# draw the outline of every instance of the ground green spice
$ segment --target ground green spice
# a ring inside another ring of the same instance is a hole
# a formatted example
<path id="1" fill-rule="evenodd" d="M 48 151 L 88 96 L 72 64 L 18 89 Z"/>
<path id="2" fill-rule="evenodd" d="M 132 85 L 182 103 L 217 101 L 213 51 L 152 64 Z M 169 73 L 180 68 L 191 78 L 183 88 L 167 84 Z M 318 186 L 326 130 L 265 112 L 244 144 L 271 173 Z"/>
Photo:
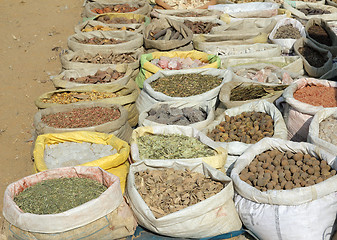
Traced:
<path id="1" fill-rule="evenodd" d="M 210 75 L 194 74 L 176 74 L 178 75 L 173 75 L 161 78 L 157 80 L 150 83 L 151 86 L 155 91 L 164 93 L 166 95 L 173 97 L 187 97 L 197 95 L 209 91 L 214 88 L 220 85 L 223 80 L 215 76 Z"/>
<path id="2" fill-rule="evenodd" d="M 16 196 L 14 197 L 14 201 L 23 212 L 38 214 L 55 214 L 63 212 L 83 204 L 100 196 L 107 188 L 107 187 L 96 181 L 91 179 L 73 177 L 75 178 L 63 178 L 47 180 L 38 183 L 32 186 L 27 188 Z"/>
<path id="3" fill-rule="evenodd" d="M 284 90 L 288 85 L 277 86 L 273 87 L 274 86 L 254 85 L 245 86 L 241 85 L 237 86 L 231 90 L 230 99 L 232 101 L 244 101 L 248 100 L 261 98 L 266 96 L 275 92 Z"/>
<path id="4" fill-rule="evenodd" d="M 185 159 L 205 157 L 214 156 L 216 153 L 216 151 L 201 142 L 195 138 L 182 135 L 174 134 L 159 134 L 157 135 L 147 135 L 137 138 L 137 141 L 141 160 L 142 159 Z"/>

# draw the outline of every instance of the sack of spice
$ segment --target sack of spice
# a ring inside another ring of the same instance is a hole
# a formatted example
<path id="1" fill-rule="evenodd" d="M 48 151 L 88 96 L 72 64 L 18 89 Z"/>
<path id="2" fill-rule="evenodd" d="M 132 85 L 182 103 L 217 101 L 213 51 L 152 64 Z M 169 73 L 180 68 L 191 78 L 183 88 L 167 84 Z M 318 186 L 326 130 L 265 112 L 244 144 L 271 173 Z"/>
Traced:
<path id="1" fill-rule="evenodd" d="M 177 160 L 173 161 L 153 160 L 145 160 L 131 165 L 128 177 L 127 188 L 126 192 L 129 203 L 138 221 L 139 225 L 161 235 L 182 238 L 201 238 L 210 237 L 239 230 L 242 226 L 233 203 L 233 198 L 234 192 L 231 179 L 221 172 L 211 167 L 200 160 L 189 161 L 189 162 Z M 150 184 L 150 190 L 152 194 L 147 194 L 139 184 L 151 171 L 157 174 L 145 179 L 154 182 Z M 211 194 L 209 189 L 204 189 L 211 184 L 219 184 L 219 188 Z M 192 183 L 205 181 L 208 180 L 208 184 L 201 184 L 199 188 Z M 183 176 L 173 177 L 181 171 Z M 162 181 L 158 181 L 161 177 L 168 176 Z M 162 200 L 157 199 L 162 195 Z M 155 200 L 151 203 L 149 199 Z M 189 194 L 185 194 L 188 190 Z M 173 210 L 166 210 L 169 208 Z"/>
<path id="2" fill-rule="evenodd" d="M 121 65 L 119 66 L 105 67 L 97 70 L 95 69 L 88 69 L 66 70 L 58 75 L 53 77 L 52 81 L 56 89 L 61 88 L 69 88 L 82 86 L 97 85 L 102 85 L 107 86 L 105 85 L 115 84 L 126 85 L 129 81 L 134 70 L 129 66 L 125 65 Z"/>
<path id="3" fill-rule="evenodd" d="M 297 1 L 285 1 L 283 5 L 284 8 L 290 11 L 292 15 L 298 19 L 306 21 L 312 18 L 320 18 L 326 21 L 336 21 L 337 19 L 337 10 L 335 7 L 318 3 L 307 2 Z"/>
<path id="4" fill-rule="evenodd" d="M 139 87 L 143 89 L 143 84 L 145 80 L 157 72 L 164 69 L 167 70 L 177 70 L 189 68 L 220 68 L 221 63 L 219 57 L 201 52 L 193 50 L 194 51 L 181 51 L 159 52 L 154 52 L 147 54 L 143 54 L 140 59 L 140 71 L 135 80 Z M 194 60 L 199 60 L 203 65 L 199 67 L 195 67 Z M 158 59 L 158 66 L 152 63 L 154 59 Z M 164 57 L 166 59 L 160 59 Z"/>
<path id="5" fill-rule="evenodd" d="M 331 70 L 333 64 L 332 59 L 332 53 L 327 50 L 319 47 L 309 39 L 305 38 L 301 38 L 296 41 L 294 45 L 294 49 L 295 53 L 301 57 L 303 61 L 304 68 L 308 75 L 312 77 L 319 77 Z"/>
<path id="6" fill-rule="evenodd" d="M 294 74 L 303 75 L 304 73 L 303 65 L 303 61 L 301 57 L 297 56 L 285 56 L 273 57 L 259 58 L 255 57 L 253 58 L 235 57 L 231 57 L 231 56 L 224 59 L 222 59 L 222 68 L 227 68 L 244 65 L 250 65 L 259 63 L 270 64 L 275 66 L 281 68 L 286 71 L 291 72 Z"/>
<path id="7" fill-rule="evenodd" d="M 105 67 L 113 67 L 117 68 L 125 65 L 129 66 L 134 70 L 139 68 L 139 61 L 140 57 L 144 52 L 144 48 L 140 48 L 133 51 L 125 51 L 122 49 L 112 51 L 108 50 L 102 50 L 98 51 L 92 50 L 70 51 L 64 54 L 60 57 L 62 68 L 66 70 L 89 69 L 99 69 Z"/>
<path id="8" fill-rule="evenodd" d="M 193 69 L 169 71 L 159 71 L 144 81 L 144 88 L 143 88 L 136 102 L 137 108 L 139 112 L 144 111 L 147 107 L 159 102 L 177 101 L 200 102 L 205 102 L 205 104 L 210 104 L 210 106 L 214 107 L 218 99 L 218 95 L 223 84 L 231 80 L 233 74 L 229 71 L 225 70 L 206 68 L 208 69 Z"/>
<path id="9" fill-rule="evenodd" d="M 180 125 L 189 126 L 201 131 L 203 129 L 209 125 L 214 119 L 215 114 L 214 112 L 214 108 L 202 102 L 186 102 L 181 101 L 177 102 L 159 102 L 153 105 L 147 109 L 140 113 L 138 122 L 139 126 L 155 126 L 176 125 Z M 155 121 L 154 118 L 158 118 Z"/>
<path id="10" fill-rule="evenodd" d="M 91 167 L 77 166 L 50 170 L 28 176 L 10 184 L 6 189 L 4 196 L 4 201 L 3 214 L 5 218 L 4 225 L 4 232 L 7 238 L 5 239 L 17 239 L 18 236 L 24 236 L 26 240 L 41 239 L 77 239 L 81 238 L 100 239 L 119 239 L 132 235 L 135 231 L 137 224 L 132 212 L 123 198 L 118 177 L 97 167 Z M 30 210 L 45 212 L 52 212 L 55 207 L 58 213 L 45 213 L 39 214 L 29 213 L 21 210 L 15 201 L 23 208 Z M 31 209 L 19 199 L 26 199 L 37 209 Z M 75 183 L 79 191 L 74 194 L 72 187 Z M 60 206 L 64 209 L 70 209 L 60 213 Z M 34 193 L 33 187 L 40 190 Z M 90 186 L 85 184 L 85 182 L 90 182 Z M 28 191 L 30 191 L 22 197 L 20 196 Z M 97 195 L 102 191 L 104 191 L 101 195 Z M 42 184 L 48 185 L 45 188 Z"/>
<path id="11" fill-rule="evenodd" d="M 217 4 L 217 0 L 155 0 L 156 6 L 157 7 L 168 10 L 179 9 L 207 9 L 209 5 L 210 6 L 216 4 Z"/>
<path id="12" fill-rule="evenodd" d="M 143 38 L 141 34 L 127 31 L 114 31 L 112 32 L 96 31 L 94 32 L 80 33 L 69 36 L 68 41 L 68 48 L 73 51 L 85 50 L 90 49 L 97 52 L 102 50 L 111 51 L 115 50 L 122 49 L 126 51 L 133 51 L 143 46 Z"/>
<path id="13" fill-rule="evenodd" d="M 337 107 L 337 103 L 335 95 L 337 86 L 336 82 L 324 80 L 320 80 L 311 78 L 302 78 L 292 84 L 284 90 L 283 97 L 286 103 L 284 106 L 284 117 L 288 131 L 288 140 L 295 141 L 306 141 L 310 124 L 314 115 L 320 110 L 324 108 Z"/>
<path id="14" fill-rule="evenodd" d="M 337 37 L 326 21 L 320 18 L 311 18 L 306 24 L 305 29 L 306 37 L 311 40 L 314 44 L 321 48 L 325 49 L 331 52 L 333 58 L 337 56 Z"/>
<path id="15" fill-rule="evenodd" d="M 303 25 L 298 20 L 290 18 L 285 18 L 280 20 L 279 20 L 272 31 L 269 36 L 269 38 L 271 42 L 279 45 L 282 47 L 283 52 L 288 53 L 292 50 L 293 46 L 297 39 L 301 38 L 306 36 L 305 30 Z"/>
<path id="16" fill-rule="evenodd" d="M 202 9 L 189 9 L 169 10 L 157 9 L 153 9 L 151 13 L 151 17 L 154 18 L 169 18 L 174 20 L 185 19 L 189 20 L 191 19 L 208 20 L 215 19 L 219 19 L 222 13 L 222 12 L 214 10 Z"/>
<path id="17" fill-rule="evenodd" d="M 288 85 L 275 84 L 271 83 L 262 83 L 253 81 L 246 79 L 240 79 L 234 78 L 233 81 L 228 82 L 224 84 L 220 91 L 219 98 L 224 105 L 227 110 L 234 107 L 238 107 L 244 104 L 254 102 L 260 100 L 264 100 L 274 104 L 275 100 L 282 96 L 283 91 L 287 88 Z"/>
<path id="18" fill-rule="evenodd" d="M 121 139 L 127 142 L 129 142 L 132 133 L 132 129 L 128 122 L 128 113 L 126 109 L 119 105 L 102 103 L 82 103 L 75 105 L 67 105 L 55 107 L 50 107 L 39 111 L 35 114 L 34 119 L 35 136 L 48 133 L 57 133 L 73 131 L 88 131 L 99 132 L 108 134 L 112 134 Z"/>
<path id="19" fill-rule="evenodd" d="M 220 170 L 223 170 L 227 157 L 227 149 L 222 147 L 210 139 L 204 134 L 198 130 L 188 126 L 167 125 L 165 126 L 155 126 L 139 127 L 133 131 L 131 139 L 131 155 L 133 162 L 137 162 L 149 159 L 156 160 L 170 160 L 179 159 L 187 162 L 195 160 L 202 160 L 211 166 Z"/>
<path id="20" fill-rule="evenodd" d="M 87 131 L 71 131 L 73 132 L 50 133 L 39 135 L 36 140 L 33 153 L 34 163 L 34 168 L 36 172 L 41 172 L 48 169 L 46 158 L 46 151 L 47 146 L 68 142 L 73 143 L 86 143 L 107 145 L 112 147 L 117 153 L 99 158 L 82 164 L 77 164 L 75 165 L 88 166 L 97 166 L 119 177 L 122 190 L 124 193 L 126 178 L 129 168 L 129 164 L 128 160 L 130 149 L 128 143 L 111 134 Z M 69 164 L 61 161 L 58 161 L 59 167 L 67 165 Z M 53 165 L 49 164 L 48 165 L 52 167 L 58 166 L 57 163 L 53 163 Z M 80 159 L 79 155 L 77 159 Z"/>
<path id="21" fill-rule="evenodd" d="M 266 138 L 249 148 L 237 160 L 231 174 L 237 194 L 234 199 L 236 208 L 244 225 L 260 239 L 308 239 L 312 240 L 323 239 L 330 239 L 335 223 L 337 211 L 336 156 L 329 153 L 318 147 L 308 143 L 299 143 L 273 138 Z M 313 219 L 320 219 L 314 222 Z"/>
<path id="22" fill-rule="evenodd" d="M 134 81 L 130 81 L 127 85 L 112 84 L 108 86 L 84 86 L 66 89 L 64 89 L 48 92 L 43 94 L 35 100 L 35 105 L 40 109 L 49 108 L 47 107 L 63 106 L 66 104 L 70 106 L 75 105 L 79 103 L 85 102 L 102 103 L 113 104 L 117 104 L 121 105 L 128 110 L 128 122 L 132 127 L 137 125 L 138 119 L 138 112 L 136 107 L 135 102 L 139 94 L 139 89 Z"/>
<path id="23" fill-rule="evenodd" d="M 108 3 L 96 3 L 98 2 L 87 3 L 84 8 L 83 13 L 83 17 L 90 18 L 94 17 L 100 14 L 109 13 L 127 13 L 140 14 L 147 15 L 151 12 L 151 7 L 148 1 L 131 1 L 117 0 L 112 1 L 114 2 Z"/>
<path id="24" fill-rule="evenodd" d="M 160 51 L 167 51 L 172 50 L 188 45 L 192 42 L 193 33 L 187 26 L 180 22 L 170 19 L 164 18 L 162 19 L 156 19 L 152 21 L 149 25 L 145 27 L 143 34 L 144 38 L 144 47 L 147 49 L 156 49 Z"/>
<path id="25" fill-rule="evenodd" d="M 309 131 L 307 139 L 308 142 L 313 144 L 329 152 L 334 155 L 336 155 L 337 149 L 337 137 L 336 133 L 337 133 L 336 129 L 337 125 L 337 108 L 326 108 L 318 111 L 314 116 L 309 126 Z"/>
<path id="26" fill-rule="evenodd" d="M 224 62 L 227 58 L 231 57 L 244 58 L 261 58 L 274 57 L 281 56 L 281 50 L 280 46 L 275 44 L 271 44 L 255 43 L 256 44 L 240 45 L 235 45 L 209 46 L 205 46 L 205 48 L 201 51 L 211 54 L 217 55 L 221 60 L 221 62 Z"/>
<path id="27" fill-rule="evenodd" d="M 228 109 L 207 127 L 203 131 L 207 136 L 216 141 L 223 147 L 228 149 L 228 153 L 232 155 L 240 155 L 251 146 L 265 137 L 270 137 L 283 139 L 287 139 L 287 129 L 281 113 L 273 104 L 264 100 L 250 102 L 234 108 Z"/>

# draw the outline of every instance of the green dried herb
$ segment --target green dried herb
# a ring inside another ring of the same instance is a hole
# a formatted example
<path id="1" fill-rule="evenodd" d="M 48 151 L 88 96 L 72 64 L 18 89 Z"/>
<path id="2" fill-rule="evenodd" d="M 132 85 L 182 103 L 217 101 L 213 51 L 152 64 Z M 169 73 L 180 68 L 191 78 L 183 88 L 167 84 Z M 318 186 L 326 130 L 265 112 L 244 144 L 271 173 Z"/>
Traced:
<path id="1" fill-rule="evenodd" d="M 286 87 L 287 89 L 288 85 L 276 86 L 254 85 L 244 86 L 241 84 L 231 90 L 230 99 L 232 101 L 244 101 L 254 99 L 262 98 L 268 95 L 278 91 L 283 91 Z"/>
<path id="2" fill-rule="evenodd" d="M 182 135 L 174 134 L 160 134 L 156 135 L 147 135 L 137 138 L 138 146 L 141 159 L 185 159 L 205 157 L 214 156 L 216 153 L 216 151 L 201 142 L 195 138 Z"/>
<path id="3" fill-rule="evenodd" d="M 164 93 L 166 95 L 173 97 L 187 97 L 197 95 L 211 90 L 220 85 L 223 80 L 215 76 L 210 75 L 194 74 L 176 74 L 178 75 L 173 75 L 161 78 L 157 80 L 150 83 L 151 86 L 155 91 Z"/>
<path id="4" fill-rule="evenodd" d="M 63 212 L 83 204 L 100 196 L 107 188 L 107 187 L 92 179 L 72 177 L 74 178 L 64 178 L 45 180 L 27 188 L 14 197 L 14 201 L 20 209 L 24 212 L 36 214 L 55 214 Z"/>

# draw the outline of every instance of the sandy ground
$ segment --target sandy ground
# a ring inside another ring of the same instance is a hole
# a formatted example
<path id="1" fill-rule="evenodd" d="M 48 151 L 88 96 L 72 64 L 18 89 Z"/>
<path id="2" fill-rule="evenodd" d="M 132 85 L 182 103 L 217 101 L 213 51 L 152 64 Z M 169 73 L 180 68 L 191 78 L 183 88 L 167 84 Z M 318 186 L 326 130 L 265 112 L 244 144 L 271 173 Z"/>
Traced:
<path id="1" fill-rule="evenodd" d="M 3 208 L 3 195 L 7 185 L 23 177 L 33 173 L 33 166 L 30 153 L 32 142 L 30 141 L 34 114 L 38 111 L 34 103 L 37 97 L 45 92 L 54 90 L 53 85 L 49 79 L 51 75 L 57 75 L 61 70 L 59 55 L 60 51 L 67 48 L 67 37 L 74 33 L 74 26 L 78 24 L 81 19 L 80 15 L 82 11 L 83 0 L 2 0 L 0 4 L 1 8 L 0 23 L 1 34 L 0 43 L 0 146 L 1 161 L 0 174 L 0 208 Z M 0 218 L 0 240 L 3 219 L 2 212 Z"/>

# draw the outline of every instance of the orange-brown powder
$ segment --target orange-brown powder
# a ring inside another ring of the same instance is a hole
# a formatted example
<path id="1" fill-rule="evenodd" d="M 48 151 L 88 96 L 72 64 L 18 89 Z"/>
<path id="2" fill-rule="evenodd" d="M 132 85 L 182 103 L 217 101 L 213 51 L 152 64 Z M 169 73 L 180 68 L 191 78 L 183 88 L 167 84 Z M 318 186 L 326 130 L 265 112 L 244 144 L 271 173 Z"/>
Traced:
<path id="1" fill-rule="evenodd" d="M 337 88 L 332 87 L 320 86 L 309 86 L 309 85 L 305 87 L 298 90 L 294 93 L 294 98 L 299 101 L 315 106 L 332 107 L 337 107 L 337 98 L 336 94 L 337 92 Z"/>

